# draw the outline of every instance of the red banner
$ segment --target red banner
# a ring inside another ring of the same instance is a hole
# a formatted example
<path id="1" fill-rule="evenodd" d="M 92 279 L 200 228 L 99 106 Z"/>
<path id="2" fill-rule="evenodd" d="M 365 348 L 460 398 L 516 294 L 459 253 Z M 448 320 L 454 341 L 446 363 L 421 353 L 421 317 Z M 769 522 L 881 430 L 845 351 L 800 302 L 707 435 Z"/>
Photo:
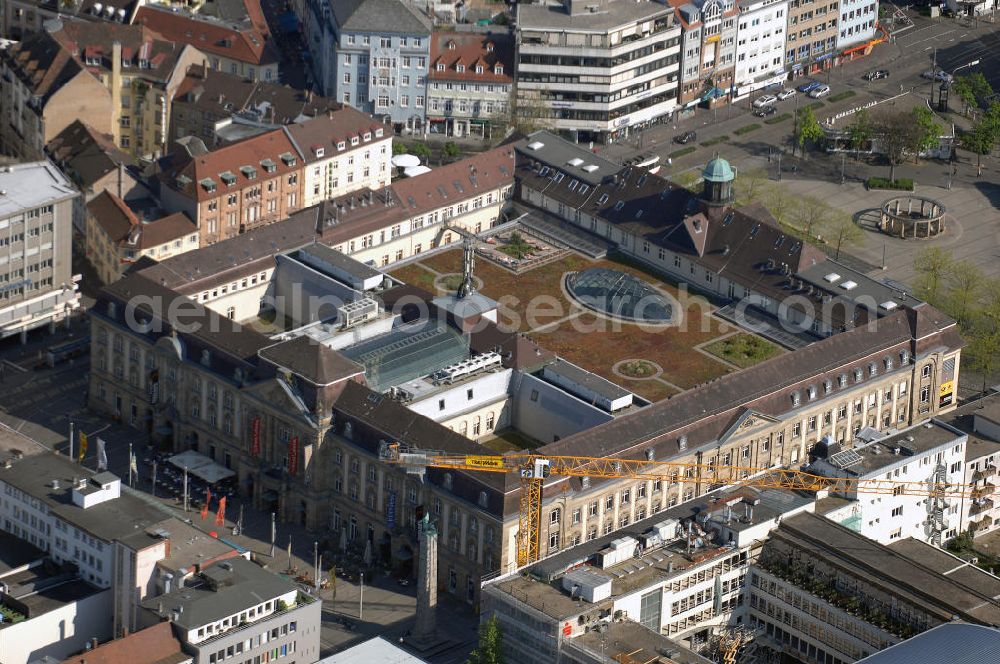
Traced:
<path id="1" fill-rule="evenodd" d="M 297 472 L 298 466 L 298 456 L 299 440 L 297 436 L 293 436 L 289 441 L 288 452 L 288 469 L 290 474 L 294 476 Z"/>
<path id="2" fill-rule="evenodd" d="M 252 434 L 252 439 L 251 452 L 253 457 L 259 457 L 261 452 L 261 418 L 258 416 L 253 419 L 251 428 Z"/>
<path id="3" fill-rule="evenodd" d="M 201 513 L 201 519 L 203 520 L 207 519 L 210 507 L 211 497 L 211 492 L 209 488 L 206 488 L 206 495 L 205 502 L 202 508 Z"/>
<path id="4" fill-rule="evenodd" d="M 225 525 L 225 516 L 226 498 L 224 495 L 219 502 L 219 506 L 218 511 L 216 517 L 216 525 L 221 527 Z"/>

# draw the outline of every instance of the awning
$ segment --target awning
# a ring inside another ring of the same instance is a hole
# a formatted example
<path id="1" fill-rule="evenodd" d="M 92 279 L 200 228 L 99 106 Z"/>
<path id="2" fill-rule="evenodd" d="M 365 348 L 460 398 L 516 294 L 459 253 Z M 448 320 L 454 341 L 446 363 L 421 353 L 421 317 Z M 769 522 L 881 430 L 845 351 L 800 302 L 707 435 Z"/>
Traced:
<path id="1" fill-rule="evenodd" d="M 187 468 L 187 472 L 211 484 L 235 476 L 235 472 L 215 462 L 208 457 L 193 450 L 189 450 L 168 458 L 171 464 L 181 469 Z"/>
<path id="2" fill-rule="evenodd" d="M 815 57 L 815 62 L 820 62 L 824 61 L 833 57 L 835 57 L 836 53 L 828 53 L 830 54 L 823 55 L 816 58 Z"/>
<path id="3" fill-rule="evenodd" d="M 486 126 L 485 125 L 489 124 L 489 121 L 484 119 L 471 119 L 469 120 L 470 124 L 482 125 Z"/>
<path id="4" fill-rule="evenodd" d="M 426 166 L 422 165 L 412 167 L 404 169 L 404 175 L 407 177 L 412 177 L 420 175 L 431 172 L 432 169 Z"/>

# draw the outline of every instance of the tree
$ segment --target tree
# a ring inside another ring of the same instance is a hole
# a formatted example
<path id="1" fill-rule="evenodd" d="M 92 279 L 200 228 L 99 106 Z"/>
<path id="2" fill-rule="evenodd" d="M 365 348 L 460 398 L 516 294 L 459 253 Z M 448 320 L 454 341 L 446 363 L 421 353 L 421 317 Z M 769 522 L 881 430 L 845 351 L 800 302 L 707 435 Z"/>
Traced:
<path id="1" fill-rule="evenodd" d="M 765 196 L 769 177 L 767 171 L 761 168 L 749 168 L 740 171 L 739 176 L 735 181 L 736 199 L 736 205 L 744 205 L 760 201 Z"/>
<path id="2" fill-rule="evenodd" d="M 850 215 L 842 213 L 835 213 L 828 227 L 828 236 L 836 251 L 836 259 L 839 260 L 842 247 L 849 246 L 858 243 L 863 237 L 863 232 Z"/>
<path id="3" fill-rule="evenodd" d="M 777 221 L 783 226 L 787 224 L 789 215 L 792 213 L 795 200 L 794 196 L 785 191 L 780 185 L 771 187 L 766 198 L 766 206 Z"/>
<path id="4" fill-rule="evenodd" d="M 798 111 L 796 127 L 795 128 L 795 140 L 804 155 L 806 142 L 816 142 L 823 138 L 824 134 L 823 130 L 815 116 L 811 107 L 807 106 Z"/>
<path id="5" fill-rule="evenodd" d="M 935 121 L 935 116 L 933 112 L 925 106 L 919 106 L 912 109 L 912 118 L 915 134 L 914 138 L 916 158 L 919 158 L 919 154 L 932 148 L 940 143 L 941 129 Z"/>
<path id="6" fill-rule="evenodd" d="M 977 155 L 977 177 L 982 175 L 982 157 L 991 153 L 997 138 L 998 126 L 987 116 L 978 120 L 973 126 L 971 130 L 962 135 L 961 141 L 963 147 Z"/>
<path id="7" fill-rule="evenodd" d="M 916 254 L 914 258 L 914 267 L 918 275 L 915 287 L 919 296 L 935 306 L 940 302 L 939 298 L 944 284 L 951 271 L 953 264 L 953 259 L 950 253 L 943 249 L 936 247 L 926 247 Z"/>
<path id="8" fill-rule="evenodd" d="M 985 278 L 981 269 L 976 265 L 968 261 L 959 261 L 952 265 L 947 276 L 948 287 L 947 308 L 948 313 L 955 317 L 962 324 L 968 323 L 979 300 Z"/>
<path id="9" fill-rule="evenodd" d="M 951 88 L 954 94 L 958 96 L 963 101 L 965 105 L 963 112 L 964 115 L 968 115 L 969 109 L 978 105 L 978 102 L 972 84 L 967 76 L 959 76 L 954 81 Z"/>
<path id="10" fill-rule="evenodd" d="M 871 117 L 866 109 L 861 109 L 854 114 L 854 120 L 848 128 L 848 134 L 851 146 L 855 153 L 855 158 L 857 158 L 859 152 L 872 137 L 873 131 Z"/>
<path id="11" fill-rule="evenodd" d="M 815 240 L 817 235 L 822 233 L 830 220 L 832 210 L 824 201 L 814 196 L 806 196 L 798 201 L 795 212 L 795 218 L 802 232 L 804 238 L 810 241 Z"/>
<path id="12" fill-rule="evenodd" d="M 479 642 L 477 648 L 470 653 L 468 664 L 504 664 L 505 660 L 502 651 L 502 635 L 497 618 L 493 616 L 487 621 L 480 624 L 479 631 Z"/>
<path id="13" fill-rule="evenodd" d="M 896 112 L 879 115 L 874 124 L 874 133 L 890 167 L 889 179 L 895 181 L 895 167 L 903 162 L 907 152 L 913 150 L 917 140 L 917 136 L 912 119 L 909 113 Z"/>
<path id="14" fill-rule="evenodd" d="M 461 152 L 460 148 L 454 141 L 449 141 L 444 144 L 442 151 L 445 156 L 449 158 L 454 159 L 460 156 Z"/>
<path id="15" fill-rule="evenodd" d="M 971 332 L 966 335 L 969 342 L 968 346 L 963 353 L 963 363 L 968 362 L 970 368 L 982 375 L 982 390 L 984 394 L 989 383 L 1000 362 L 1000 332 L 995 325 L 976 325 Z"/>

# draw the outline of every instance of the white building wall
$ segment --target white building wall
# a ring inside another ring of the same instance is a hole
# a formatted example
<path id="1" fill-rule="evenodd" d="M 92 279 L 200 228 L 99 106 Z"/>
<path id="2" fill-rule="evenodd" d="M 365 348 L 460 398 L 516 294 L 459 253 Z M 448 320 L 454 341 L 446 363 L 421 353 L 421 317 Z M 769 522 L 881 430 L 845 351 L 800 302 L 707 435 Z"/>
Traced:
<path id="1" fill-rule="evenodd" d="M 876 33 L 876 22 L 878 18 L 878 3 L 873 0 L 840 0 L 840 19 L 838 24 L 837 49 L 862 43 L 873 38 Z"/>
<path id="2" fill-rule="evenodd" d="M 330 154 L 325 152 L 322 158 L 317 157 L 310 146 L 299 146 L 304 151 L 309 152 L 304 170 L 303 208 L 356 191 L 367 188 L 378 189 L 389 184 L 391 178 L 390 163 L 392 155 L 392 135 L 352 150 Z"/>
<path id="3" fill-rule="evenodd" d="M 73 603 L 68 604 L 23 622 L 0 629 L 0 661 L 4 664 L 24 664 L 48 656 L 61 661 L 82 650 L 90 639 L 95 638 L 102 642 L 112 638 L 112 594 L 110 590 L 105 590 Z"/>
<path id="4" fill-rule="evenodd" d="M 788 4 L 787 0 L 763 0 L 747 5 L 741 9 L 737 24 L 737 43 L 735 73 L 735 82 L 738 97 L 744 95 L 785 78 L 784 59 Z"/>

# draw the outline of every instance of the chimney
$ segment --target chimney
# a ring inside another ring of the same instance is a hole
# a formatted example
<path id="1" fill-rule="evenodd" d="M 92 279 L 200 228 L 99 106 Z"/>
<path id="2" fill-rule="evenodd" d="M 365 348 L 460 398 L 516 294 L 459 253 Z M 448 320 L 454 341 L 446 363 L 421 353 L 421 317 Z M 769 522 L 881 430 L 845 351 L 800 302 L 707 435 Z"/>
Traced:
<path id="1" fill-rule="evenodd" d="M 333 111 L 332 109 L 328 109 L 327 113 L 328 119 L 333 119 Z"/>
<path id="2" fill-rule="evenodd" d="M 92 638 L 91 641 L 91 645 L 92 649 L 96 649 L 98 646 L 98 639 L 96 638 Z"/>

